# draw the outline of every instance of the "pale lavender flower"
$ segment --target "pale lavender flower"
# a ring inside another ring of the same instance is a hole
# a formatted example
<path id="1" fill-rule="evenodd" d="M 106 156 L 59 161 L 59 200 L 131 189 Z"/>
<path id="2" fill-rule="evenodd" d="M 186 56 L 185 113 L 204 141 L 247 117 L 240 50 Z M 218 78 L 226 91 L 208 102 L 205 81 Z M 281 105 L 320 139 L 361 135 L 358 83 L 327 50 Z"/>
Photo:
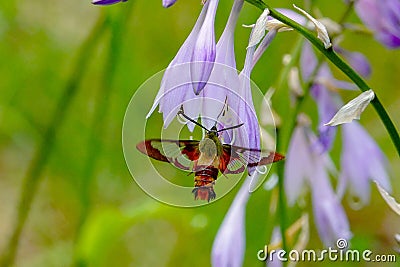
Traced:
<path id="1" fill-rule="evenodd" d="M 374 31 L 375 37 L 377 40 L 389 48 L 396 48 L 400 47 L 400 0 L 358 0 L 355 5 L 355 9 L 358 15 L 365 25 Z"/>
<path id="2" fill-rule="evenodd" d="M 128 0 L 92 0 L 92 4 L 97 5 L 108 5 L 115 4 L 119 2 L 125 2 Z"/>
<path id="3" fill-rule="evenodd" d="M 316 164 L 315 167 L 313 180 L 309 183 L 315 183 L 311 185 L 312 191 L 313 213 L 314 213 L 315 221 L 319 235 L 325 246 L 333 247 L 338 239 L 342 239 L 349 240 L 352 235 L 346 214 L 338 198 L 334 193 L 332 188 L 329 182 L 327 173 L 323 165 Z"/>
<path id="4" fill-rule="evenodd" d="M 307 19 L 302 15 L 296 12 L 291 9 L 279 8 L 277 8 L 277 12 L 278 11 L 284 15 L 288 17 L 298 23 L 304 26 L 307 22 Z"/>
<path id="5" fill-rule="evenodd" d="M 162 3 L 163 7 L 167 8 L 173 5 L 178 0 L 163 0 Z"/>
<path id="6" fill-rule="evenodd" d="M 336 135 L 337 130 L 332 127 L 327 127 L 323 125 L 330 120 L 337 110 L 337 106 L 338 96 L 324 86 L 320 84 L 316 83 L 311 87 L 310 91 L 312 96 L 316 102 L 318 107 L 318 111 L 319 121 L 318 130 L 319 136 L 318 141 L 320 142 L 322 151 L 329 151 L 331 148 Z"/>
<path id="7" fill-rule="evenodd" d="M 285 190 L 289 206 L 293 206 L 304 190 L 304 185 L 306 184 L 308 177 L 312 176 L 313 170 L 312 154 L 310 154 L 310 148 L 309 141 L 306 136 L 304 127 L 297 126 L 295 129 L 291 137 L 291 139 L 286 156 L 285 161 L 285 171 L 284 175 L 285 179 Z"/>
<path id="8" fill-rule="evenodd" d="M 191 61 L 191 75 L 193 86 L 194 92 L 197 96 L 200 93 L 206 84 L 211 74 L 213 68 L 216 55 L 216 49 L 214 27 L 215 16 L 218 5 L 219 0 L 209 0 L 206 2 L 210 2 L 208 10 L 202 26 L 198 34 L 198 36 L 193 48 L 193 51 Z"/>
<path id="9" fill-rule="evenodd" d="M 182 105 L 186 115 L 196 120 L 202 111 L 202 106 L 212 106 L 221 99 L 220 94 L 213 95 L 209 93 L 205 96 L 211 99 L 205 100 L 204 95 L 200 93 L 210 78 L 211 73 L 213 69 L 216 52 L 214 36 L 214 18 L 218 3 L 218 0 L 209 0 L 205 4 L 197 21 L 190 34 L 166 70 L 160 88 L 153 105 L 147 116 L 148 118 L 159 104 L 159 112 L 163 113 L 164 127 L 167 127 L 175 117 Z M 213 83 L 221 84 L 221 76 L 226 76 L 226 73 L 233 73 L 230 66 L 225 67 L 220 64 L 213 78 Z M 224 49 L 229 49 L 225 46 L 221 48 L 221 58 L 220 63 L 226 64 L 223 59 Z M 195 128 L 193 123 L 188 122 L 187 125 L 191 131 Z M 225 99 L 229 92 L 225 89 L 223 93 Z M 235 25 L 231 25 L 228 31 L 233 31 Z M 215 111 L 212 117 L 207 117 L 216 120 Z M 237 16 L 240 9 L 232 15 Z M 226 79 L 231 80 L 232 75 Z M 237 19 L 232 19 L 235 23 Z M 228 48 L 233 50 L 233 41 L 232 48 Z M 198 83 L 200 81 L 205 83 Z"/>
<path id="10" fill-rule="evenodd" d="M 339 195 L 343 195 L 346 189 L 349 188 L 352 196 L 357 198 L 362 205 L 368 204 L 370 197 L 370 182 L 376 180 L 386 191 L 390 191 L 391 187 L 387 172 L 385 167 L 386 159 L 376 143 L 362 126 L 357 122 L 356 122 L 341 125 L 343 145 L 341 157 L 341 173 L 339 178 L 338 189 Z"/>
<path id="11" fill-rule="evenodd" d="M 352 83 L 335 79 L 330 69 L 326 63 L 323 63 L 316 75 L 315 75 L 313 84 L 310 90 L 311 94 L 316 102 L 318 107 L 319 121 L 318 132 L 319 130 L 319 140 L 322 145 L 322 149 L 326 151 L 330 150 L 336 135 L 337 130 L 333 127 L 327 127 L 323 125 L 330 120 L 335 114 L 342 102 L 339 95 L 333 91 L 337 88 L 351 90 L 355 90 L 356 86 Z M 311 46 L 307 43 L 303 47 L 301 58 L 301 68 L 303 80 L 308 81 L 317 66 L 317 60 Z M 362 71 L 362 74 L 366 75 L 366 76 L 370 74 L 370 65 L 363 55 L 359 53 L 350 52 L 343 49 L 339 48 L 342 53 L 349 61 L 352 67 Z"/>
<path id="12" fill-rule="evenodd" d="M 343 139 L 344 145 L 341 159 L 342 171 L 338 189 L 339 195 L 342 196 L 349 185 L 353 193 L 359 199 L 362 204 L 366 204 L 370 198 L 369 183 L 369 179 L 375 179 L 384 185 L 385 188 L 390 188 L 390 184 L 387 177 L 384 166 L 382 153 L 369 135 L 361 126 L 355 122 L 348 125 L 343 125 Z M 330 87 L 348 89 L 353 89 L 354 85 L 346 82 L 334 79 L 332 73 L 327 65 L 323 65 L 316 76 L 315 81 L 311 89 L 311 93 L 318 105 L 319 121 L 319 134 L 318 143 L 322 145 L 322 151 L 329 151 L 336 135 L 336 127 L 332 127 L 324 126 L 336 113 L 339 107 L 342 106 L 342 101 L 339 95 L 332 90 L 329 90 Z M 311 75 L 312 71 L 316 66 L 316 58 L 310 46 L 304 46 L 301 58 L 303 75 L 303 79 L 308 79 Z M 370 74 L 370 66 L 367 60 L 360 54 L 353 54 L 342 49 L 341 52 L 346 56 L 353 68 L 357 69 L 366 76 Z M 373 163 L 370 163 L 365 157 L 372 157 Z M 373 166 L 372 170 L 369 169 Z"/>
<path id="13" fill-rule="evenodd" d="M 206 16 L 209 5 L 209 1 L 204 5 L 200 14 L 191 32 L 169 65 L 164 74 L 159 91 L 156 97 L 152 107 L 147 116 L 147 119 L 159 104 L 159 112 L 163 113 L 164 127 L 167 127 L 174 118 L 182 104 L 186 114 L 192 118 L 197 118 L 201 108 L 200 104 L 196 102 L 198 97 L 193 93 L 190 71 L 193 50 L 201 28 Z M 192 123 L 188 123 L 188 127 L 193 130 L 194 126 Z"/>
<path id="14" fill-rule="evenodd" d="M 253 59 L 253 66 L 256 64 L 262 55 L 269 46 L 272 41 L 275 37 L 278 31 L 277 29 L 271 29 L 266 35 L 261 42 L 257 48 L 254 54 Z"/>
<path id="15" fill-rule="evenodd" d="M 363 76 L 367 78 L 370 76 L 372 71 L 371 66 L 367 58 L 362 53 L 358 52 L 352 52 L 344 49 L 338 46 L 335 46 L 335 51 L 343 56 L 353 68 L 354 70 Z"/>
<path id="16" fill-rule="evenodd" d="M 326 246 L 332 246 L 338 238 L 350 239 L 351 235 L 349 228 L 349 223 L 343 208 L 333 190 L 329 181 L 329 176 L 328 171 L 333 169 L 332 164 L 326 152 L 320 153 L 321 149 L 315 147 L 318 142 L 316 138 L 308 127 L 300 125 L 296 127 L 292 137 L 286 157 L 285 168 L 285 185 L 288 202 L 289 205 L 293 205 L 304 189 L 306 183 L 311 189 L 314 214 L 316 224 L 320 238 Z"/>
<path id="17" fill-rule="evenodd" d="M 233 110 L 237 113 L 237 116 L 244 125 L 237 129 L 238 133 L 238 137 L 235 144 L 239 146 L 252 148 L 256 149 L 260 149 L 260 129 L 252 98 L 251 87 L 250 75 L 252 70 L 255 48 L 254 46 L 247 49 L 246 57 L 244 67 L 239 76 L 239 82 L 240 86 L 239 91 L 239 98 L 233 99 L 231 106 Z M 249 175 L 254 171 L 255 167 L 248 168 Z"/>
<path id="18" fill-rule="evenodd" d="M 334 97 L 333 93 L 329 91 L 323 83 L 314 82 L 310 90 L 311 94 L 316 102 L 317 103 L 319 118 L 319 124 L 318 128 L 319 132 L 319 141 L 322 145 L 323 151 L 328 151 L 331 147 L 336 135 L 336 129 L 331 127 L 324 126 L 324 123 L 332 117 L 335 113 L 337 109 L 337 106 L 334 101 Z M 301 57 L 301 67 L 303 79 L 306 81 L 311 78 L 312 71 L 317 67 L 317 61 L 315 56 L 309 44 L 304 45 Z M 316 76 L 315 81 L 323 81 L 324 79 L 328 81 L 332 81 L 333 79 L 331 74 L 327 65 L 323 65 Z"/>
<path id="19" fill-rule="evenodd" d="M 226 99 L 231 99 L 233 95 L 237 95 L 238 93 L 239 76 L 236 68 L 236 64 L 234 46 L 234 32 L 239 14 L 244 2 L 243 0 L 235 0 L 225 28 L 216 46 L 216 54 L 215 63 L 210 78 L 210 82 L 204 88 L 202 92 L 203 101 L 202 104 L 202 122 L 207 128 L 211 128 L 215 120 L 223 108 Z M 230 125 L 225 124 L 224 127 L 233 126 L 234 121 L 231 121 Z M 230 134 L 227 132 L 223 132 L 223 134 Z"/>
<path id="20" fill-rule="evenodd" d="M 245 210 L 250 194 L 248 189 L 249 189 L 250 182 L 253 177 L 248 176 L 242 185 L 226 215 L 220 227 L 213 243 L 211 259 L 213 267 L 237 267 L 242 266 L 245 250 Z M 254 175 L 259 175 L 256 171 Z"/>
<path id="21" fill-rule="evenodd" d="M 314 78 L 314 83 L 318 83 L 322 84 L 330 89 L 338 89 L 355 90 L 358 88 L 352 83 L 335 79 L 330 70 L 327 64 L 323 64 L 318 72 Z M 311 77 L 314 72 L 317 65 L 317 59 L 311 45 L 308 43 L 303 44 L 302 52 L 300 62 L 301 66 L 301 70 L 302 76 L 304 81 L 308 81 Z"/>

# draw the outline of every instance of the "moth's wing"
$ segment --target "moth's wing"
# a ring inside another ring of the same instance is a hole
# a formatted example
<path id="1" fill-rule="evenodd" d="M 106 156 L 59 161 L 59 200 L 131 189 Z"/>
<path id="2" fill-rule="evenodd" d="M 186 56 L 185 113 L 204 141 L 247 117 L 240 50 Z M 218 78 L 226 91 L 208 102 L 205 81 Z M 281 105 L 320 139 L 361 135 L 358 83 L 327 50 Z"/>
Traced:
<path id="1" fill-rule="evenodd" d="M 284 159 L 284 156 L 276 152 L 257 149 L 247 148 L 225 144 L 223 146 L 223 152 L 220 158 L 220 169 L 222 173 L 229 174 L 236 174 L 241 173 L 248 167 L 254 167 L 262 165 L 267 165 Z"/>
<path id="2" fill-rule="evenodd" d="M 148 156 L 154 159 L 161 161 L 168 162 L 179 168 L 183 170 L 191 170 L 192 166 L 192 162 L 198 159 L 200 154 L 198 147 L 199 147 L 199 141 L 193 140 L 184 140 L 152 139 L 148 139 L 150 140 L 145 140 L 137 144 L 136 147 L 139 151 Z"/>

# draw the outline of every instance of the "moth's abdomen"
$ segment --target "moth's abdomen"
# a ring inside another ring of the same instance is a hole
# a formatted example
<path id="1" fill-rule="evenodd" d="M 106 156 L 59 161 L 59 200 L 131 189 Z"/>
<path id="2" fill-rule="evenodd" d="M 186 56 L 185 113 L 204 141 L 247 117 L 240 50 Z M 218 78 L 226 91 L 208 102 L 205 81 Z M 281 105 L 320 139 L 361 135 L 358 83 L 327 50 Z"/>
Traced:
<path id="1" fill-rule="evenodd" d="M 218 175 L 219 170 L 216 168 L 212 166 L 197 166 L 195 172 L 195 178 L 194 183 L 195 187 L 192 192 L 194 193 L 195 199 L 207 200 L 208 202 L 213 199 L 215 199 L 216 195 L 214 191 L 213 186 Z"/>

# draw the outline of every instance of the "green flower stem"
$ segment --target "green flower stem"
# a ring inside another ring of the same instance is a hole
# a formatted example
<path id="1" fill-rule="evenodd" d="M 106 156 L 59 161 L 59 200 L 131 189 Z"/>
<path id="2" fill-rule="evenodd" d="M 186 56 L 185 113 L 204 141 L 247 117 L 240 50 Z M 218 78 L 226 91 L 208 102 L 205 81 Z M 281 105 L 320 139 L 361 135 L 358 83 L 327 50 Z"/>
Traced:
<path id="1" fill-rule="evenodd" d="M 13 266 L 20 237 L 30 210 L 31 205 L 38 187 L 43 170 L 53 149 L 58 130 L 64 120 L 69 107 L 77 92 L 84 73 L 91 58 L 92 51 L 94 46 L 102 35 L 104 31 L 104 17 L 100 17 L 90 34 L 81 47 L 75 66 L 69 79 L 67 82 L 61 97 L 58 102 L 52 118 L 44 134 L 41 142 L 33 157 L 28 169 L 25 179 L 24 179 L 18 206 L 14 229 L 6 246 L 0 262 L 0 266 Z"/>
<path id="2" fill-rule="evenodd" d="M 280 231 L 282 243 L 282 248 L 284 251 L 288 251 L 286 236 L 287 223 L 286 200 L 285 196 L 284 179 L 284 163 L 279 161 L 276 165 L 277 174 L 279 179 L 278 180 L 278 207 L 279 219 Z M 276 148 L 277 146 L 277 151 L 280 151 L 280 147 L 282 147 L 281 143 L 278 138 Z M 276 135 L 279 136 L 281 135 L 281 131 L 278 127 L 276 130 Z M 283 262 L 284 266 L 287 264 Z"/>
<path id="3" fill-rule="evenodd" d="M 283 162 L 276 163 L 277 173 L 279 178 L 278 183 L 278 205 L 279 221 L 280 229 L 282 244 L 282 249 L 287 251 L 286 231 L 287 227 L 286 204 L 285 194 L 284 189 L 284 181 L 283 176 L 284 170 L 284 166 Z M 294 66 L 300 56 L 303 42 L 303 39 L 299 39 L 296 43 L 290 54 L 291 58 L 289 62 L 284 67 L 280 73 L 277 83 L 276 88 L 282 88 L 282 87 L 288 76 L 291 68 Z M 281 142 L 282 138 L 277 138 L 276 151 L 284 151 L 284 144 Z M 282 136 L 283 131 L 277 126 L 276 133 L 277 136 Z"/>
<path id="4" fill-rule="evenodd" d="M 245 0 L 249 3 L 257 7 L 262 10 L 268 8 L 271 16 L 296 30 L 312 43 L 319 51 L 335 65 L 348 77 L 358 86 L 361 91 L 367 91 L 371 88 L 353 69 L 334 52 L 332 48 L 326 49 L 321 41 L 316 37 L 314 33 L 310 31 L 296 22 L 283 15 L 260 0 Z M 381 103 L 377 95 L 375 93 L 375 98 L 371 102 L 371 103 L 377 112 L 381 120 L 385 126 L 400 157 L 400 137 L 398 132 L 396 128 L 385 109 Z"/>

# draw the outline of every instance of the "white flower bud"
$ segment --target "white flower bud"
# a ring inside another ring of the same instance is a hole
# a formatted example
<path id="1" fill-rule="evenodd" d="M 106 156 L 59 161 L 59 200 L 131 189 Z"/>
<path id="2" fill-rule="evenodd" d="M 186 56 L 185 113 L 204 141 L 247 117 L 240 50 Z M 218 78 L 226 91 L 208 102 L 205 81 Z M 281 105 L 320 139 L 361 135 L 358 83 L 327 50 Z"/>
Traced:
<path id="1" fill-rule="evenodd" d="M 267 26 L 268 17 L 269 13 L 269 9 L 265 9 L 258 19 L 253 27 L 253 30 L 249 41 L 248 48 L 256 45 L 261 41 L 265 34 L 265 33 Z"/>

